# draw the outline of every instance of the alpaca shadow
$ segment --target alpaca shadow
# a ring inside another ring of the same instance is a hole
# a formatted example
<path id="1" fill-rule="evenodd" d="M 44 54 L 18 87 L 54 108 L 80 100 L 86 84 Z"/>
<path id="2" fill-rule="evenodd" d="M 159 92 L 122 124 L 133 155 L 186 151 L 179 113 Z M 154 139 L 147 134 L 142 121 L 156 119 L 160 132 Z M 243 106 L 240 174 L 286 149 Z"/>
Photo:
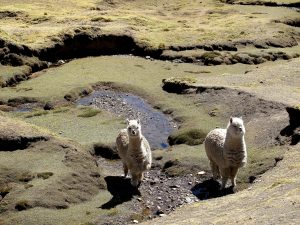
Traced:
<path id="1" fill-rule="evenodd" d="M 118 205 L 123 203 L 124 202 L 129 201 L 136 195 L 141 195 L 140 191 L 135 187 L 132 186 L 129 178 L 125 178 L 121 176 L 108 176 L 104 178 L 107 184 L 107 190 L 111 193 L 113 197 L 107 202 L 100 206 L 100 208 L 105 209 L 109 209 L 113 208 Z"/>
<path id="2" fill-rule="evenodd" d="M 203 200 L 209 199 L 211 198 L 215 198 L 223 196 L 234 193 L 233 187 L 229 187 L 222 190 L 221 191 L 221 187 L 220 183 L 212 179 L 208 179 L 210 180 L 206 180 L 201 183 L 195 185 L 191 190 L 192 192 L 198 199 Z"/>

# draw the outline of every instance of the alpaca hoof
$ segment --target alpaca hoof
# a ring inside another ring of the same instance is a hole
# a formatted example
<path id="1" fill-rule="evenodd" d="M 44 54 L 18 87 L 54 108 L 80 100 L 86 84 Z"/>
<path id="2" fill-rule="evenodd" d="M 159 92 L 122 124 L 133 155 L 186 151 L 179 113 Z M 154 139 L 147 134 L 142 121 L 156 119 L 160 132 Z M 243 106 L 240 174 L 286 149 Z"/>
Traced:
<path id="1" fill-rule="evenodd" d="M 131 185 L 134 187 L 138 187 L 139 183 L 139 182 L 135 180 L 131 180 Z"/>

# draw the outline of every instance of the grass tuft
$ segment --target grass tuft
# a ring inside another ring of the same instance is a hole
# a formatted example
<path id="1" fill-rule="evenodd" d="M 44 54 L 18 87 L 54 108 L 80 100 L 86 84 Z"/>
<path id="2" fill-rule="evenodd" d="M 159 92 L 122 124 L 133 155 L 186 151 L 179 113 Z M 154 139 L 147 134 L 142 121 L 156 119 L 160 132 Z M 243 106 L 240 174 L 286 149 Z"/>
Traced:
<path id="1" fill-rule="evenodd" d="M 83 112 L 77 116 L 80 117 L 86 118 L 95 116 L 100 113 L 101 113 L 101 110 L 92 108 L 85 108 Z"/>
<path id="2" fill-rule="evenodd" d="M 30 115 L 26 115 L 25 118 L 30 118 L 44 115 L 48 114 L 48 111 L 42 110 L 41 111 L 37 111 L 29 114 Z"/>

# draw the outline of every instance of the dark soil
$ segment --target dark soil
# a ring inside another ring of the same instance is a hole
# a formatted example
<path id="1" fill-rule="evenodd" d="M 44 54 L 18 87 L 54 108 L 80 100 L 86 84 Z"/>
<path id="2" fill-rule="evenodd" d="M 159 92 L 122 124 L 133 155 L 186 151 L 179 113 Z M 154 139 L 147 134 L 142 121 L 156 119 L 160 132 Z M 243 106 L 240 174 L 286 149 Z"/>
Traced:
<path id="1" fill-rule="evenodd" d="M 132 187 L 130 183 L 130 178 L 126 178 L 121 175 L 123 171 L 120 161 L 111 165 L 109 161 L 99 158 L 98 164 L 112 166 L 116 172 L 116 170 L 120 171 L 120 176 L 108 176 L 104 178 L 106 182 L 108 191 L 114 196 L 107 202 L 99 207 L 103 209 L 110 209 L 122 204 L 126 204 L 126 207 L 136 212 L 134 214 L 123 216 L 118 216 L 100 219 L 104 222 L 98 224 L 112 225 L 127 224 L 132 223 L 134 219 L 139 222 L 161 216 L 165 216 L 179 207 L 185 204 L 190 204 L 197 201 L 222 196 L 228 194 L 234 193 L 232 189 L 229 188 L 224 191 L 220 191 L 220 184 L 211 180 L 211 173 L 200 170 L 196 173 L 192 173 L 181 176 L 170 176 L 165 173 L 163 169 L 154 162 L 153 166 L 149 172 L 145 173 L 145 177 L 142 183 L 138 189 Z"/>

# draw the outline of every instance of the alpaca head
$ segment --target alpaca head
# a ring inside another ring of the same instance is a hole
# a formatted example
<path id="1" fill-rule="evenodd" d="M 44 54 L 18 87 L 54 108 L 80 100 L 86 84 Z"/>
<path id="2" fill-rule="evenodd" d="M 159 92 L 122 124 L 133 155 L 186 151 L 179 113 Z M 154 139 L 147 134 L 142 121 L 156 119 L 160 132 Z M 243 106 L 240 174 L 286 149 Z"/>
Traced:
<path id="1" fill-rule="evenodd" d="M 141 134 L 141 124 L 139 119 L 137 120 L 128 120 L 127 118 L 127 130 L 129 137 L 139 137 Z"/>
<path id="2" fill-rule="evenodd" d="M 231 136 L 236 137 L 240 137 L 244 136 L 245 132 L 245 129 L 242 118 L 235 117 L 231 117 L 229 123 L 227 127 L 227 131 Z"/>

